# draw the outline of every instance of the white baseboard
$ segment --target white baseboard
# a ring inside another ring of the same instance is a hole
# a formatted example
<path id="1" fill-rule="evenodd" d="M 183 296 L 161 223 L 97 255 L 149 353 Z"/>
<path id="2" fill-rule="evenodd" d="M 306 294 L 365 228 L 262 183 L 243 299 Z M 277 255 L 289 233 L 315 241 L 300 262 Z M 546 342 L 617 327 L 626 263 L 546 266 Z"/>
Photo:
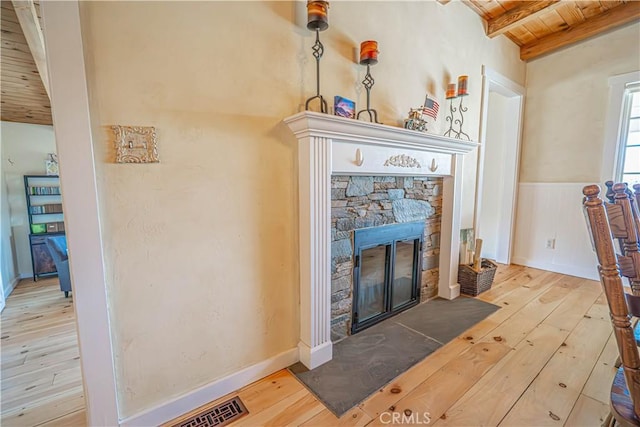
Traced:
<path id="1" fill-rule="evenodd" d="M 17 283 L 23 278 L 20 276 L 16 276 L 16 277 L 12 279 L 7 288 L 3 289 L 5 300 L 13 291 L 17 285 Z"/>
<path id="2" fill-rule="evenodd" d="M 520 257 L 513 257 L 511 261 L 514 264 L 521 265 L 534 268 L 583 278 L 598 281 L 599 279 L 596 266 L 594 264 L 593 268 L 586 268 L 578 266 L 559 265 L 551 263 L 532 260 Z"/>
<path id="3" fill-rule="evenodd" d="M 120 426 L 145 426 L 160 425 L 178 417 L 216 399 L 241 388 L 248 384 L 265 377 L 277 371 L 285 368 L 299 361 L 299 351 L 296 347 L 282 353 L 201 387 L 182 396 L 143 412 L 120 421 Z"/>
<path id="4" fill-rule="evenodd" d="M 300 361 L 309 369 L 313 369 L 331 360 L 332 358 L 332 349 L 333 345 L 331 341 L 326 342 L 316 347 L 311 348 L 301 341 L 298 344 L 299 355 Z"/>

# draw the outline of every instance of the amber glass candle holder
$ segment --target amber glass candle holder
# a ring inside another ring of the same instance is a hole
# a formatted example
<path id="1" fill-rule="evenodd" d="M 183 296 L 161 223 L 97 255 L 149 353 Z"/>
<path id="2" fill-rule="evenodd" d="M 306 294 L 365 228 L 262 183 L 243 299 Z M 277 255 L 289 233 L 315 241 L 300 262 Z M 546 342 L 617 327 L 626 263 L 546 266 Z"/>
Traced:
<path id="1" fill-rule="evenodd" d="M 457 97 L 456 92 L 456 83 L 449 83 L 447 87 L 445 98 L 449 101 L 449 113 L 446 117 L 446 121 L 449 125 L 448 130 L 444 134 L 444 136 L 451 137 L 455 137 L 458 132 L 453 129 L 454 119 L 454 115 L 457 111 L 457 107 L 453 107 L 453 100 Z"/>
<path id="2" fill-rule="evenodd" d="M 312 31 L 323 31 L 327 29 L 329 25 L 328 20 L 328 12 L 329 4 L 327 1 L 317 0 L 309 0 L 307 3 L 307 11 L 308 17 L 307 28 Z"/>
<path id="3" fill-rule="evenodd" d="M 308 0 L 307 5 L 308 20 L 307 21 L 307 28 L 316 33 L 316 39 L 312 48 L 313 54 L 316 60 L 316 95 L 306 100 L 305 106 L 305 110 L 309 110 L 310 102 L 316 99 L 319 100 L 321 113 L 328 113 L 327 102 L 320 93 L 320 61 L 324 52 L 324 47 L 320 40 L 319 35 L 320 31 L 323 31 L 329 28 L 328 17 L 329 2 L 321 0 Z"/>
<path id="4" fill-rule="evenodd" d="M 465 133 L 462 129 L 464 121 L 464 117 L 463 113 L 467 112 L 468 108 L 463 106 L 463 100 L 468 94 L 468 76 L 464 75 L 458 77 L 458 87 L 457 96 L 460 100 L 458 108 L 459 118 L 454 121 L 458 126 L 458 131 L 455 132 L 457 139 L 463 139 L 463 137 L 470 141 L 469 135 Z"/>

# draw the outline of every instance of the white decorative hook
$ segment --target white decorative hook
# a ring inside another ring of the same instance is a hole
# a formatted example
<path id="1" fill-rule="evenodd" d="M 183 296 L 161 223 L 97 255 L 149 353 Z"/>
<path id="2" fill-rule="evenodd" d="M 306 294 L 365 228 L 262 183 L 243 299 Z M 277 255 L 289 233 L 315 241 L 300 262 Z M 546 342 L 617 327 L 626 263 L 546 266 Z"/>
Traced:
<path id="1" fill-rule="evenodd" d="M 360 149 L 357 149 L 356 152 L 355 164 L 358 166 L 362 166 L 364 162 L 364 157 Z"/>
<path id="2" fill-rule="evenodd" d="M 437 170 L 438 166 L 438 165 L 435 158 L 433 158 L 431 164 L 429 168 L 431 172 L 435 172 Z"/>

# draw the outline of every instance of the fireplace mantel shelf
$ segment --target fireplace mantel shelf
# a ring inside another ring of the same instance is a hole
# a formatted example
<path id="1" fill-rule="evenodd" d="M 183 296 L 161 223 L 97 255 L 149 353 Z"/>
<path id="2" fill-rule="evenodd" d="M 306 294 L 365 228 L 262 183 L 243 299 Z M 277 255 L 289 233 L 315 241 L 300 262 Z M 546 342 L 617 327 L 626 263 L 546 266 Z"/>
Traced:
<path id="1" fill-rule="evenodd" d="M 331 175 L 442 176 L 442 211 L 441 236 L 451 236 L 440 240 L 440 250 L 438 296 L 449 299 L 459 297 L 460 287 L 457 281 L 459 253 L 463 160 L 465 155 L 477 147 L 479 143 L 466 141 L 385 125 L 361 121 L 315 112 L 302 112 L 283 119 L 298 140 L 300 303 L 300 340 L 298 345 L 301 363 L 312 369 L 332 359 L 331 326 Z"/>
<path id="2" fill-rule="evenodd" d="M 367 122 L 321 113 L 305 111 L 283 119 L 298 139 L 311 136 L 328 138 L 355 143 L 365 143 L 419 150 L 453 154 L 464 154 L 470 152 L 479 145 L 477 142 L 467 141 L 382 124 Z"/>

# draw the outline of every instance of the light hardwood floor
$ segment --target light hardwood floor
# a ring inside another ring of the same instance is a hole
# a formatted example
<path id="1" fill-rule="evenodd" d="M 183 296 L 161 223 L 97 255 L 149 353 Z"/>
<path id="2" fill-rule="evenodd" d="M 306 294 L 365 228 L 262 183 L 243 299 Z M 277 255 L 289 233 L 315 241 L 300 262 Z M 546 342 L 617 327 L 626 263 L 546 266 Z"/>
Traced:
<path id="1" fill-rule="evenodd" d="M 605 299 L 597 282 L 519 266 L 500 266 L 492 289 L 478 298 L 499 305 L 499 310 L 413 367 L 339 419 L 332 414 L 291 375 L 285 369 L 173 421 L 169 425 L 236 395 L 240 396 L 250 413 L 233 424 L 238 426 L 279 425 L 320 426 L 367 426 L 390 425 L 395 413 L 419 424 L 442 426 L 544 426 L 600 426 L 608 412 L 608 395 L 615 370 L 613 366 L 617 353 Z"/>
<path id="2" fill-rule="evenodd" d="M 519 266 L 500 266 L 492 289 L 478 298 L 502 306 L 499 310 L 434 353 L 339 419 L 334 416 L 284 369 L 217 401 L 213 405 L 237 393 L 251 413 L 235 424 L 248 426 L 269 425 L 340 426 L 388 425 L 393 413 L 406 414 L 425 424 L 425 412 L 429 413 L 430 425 L 446 426 L 477 425 L 527 426 L 538 425 L 596 426 L 601 424 L 608 411 L 608 393 L 615 370 L 613 365 L 617 352 L 600 283 Z M 2 426 L 64 425 L 81 426 L 86 423 L 77 344 L 71 299 L 64 299 L 54 278 L 36 282 L 26 281 L 20 284 L 9 298 L 2 316 Z"/>
<path id="3" fill-rule="evenodd" d="M 22 280 L 7 299 L 5 308 L 1 316 L 1 398 L 1 426 L 85 426 L 85 408 L 74 312 L 72 302 L 72 295 L 67 299 L 60 290 L 56 277 L 36 281 Z"/>

